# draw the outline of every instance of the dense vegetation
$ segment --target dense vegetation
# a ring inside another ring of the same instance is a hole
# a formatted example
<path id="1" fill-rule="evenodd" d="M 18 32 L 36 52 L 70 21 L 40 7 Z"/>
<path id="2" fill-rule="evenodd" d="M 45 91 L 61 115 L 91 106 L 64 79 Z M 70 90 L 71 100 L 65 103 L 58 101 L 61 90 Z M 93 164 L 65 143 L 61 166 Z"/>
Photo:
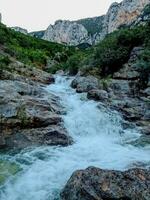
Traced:
<path id="1" fill-rule="evenodd" d="M 39 39 L 26 35 L 16 32 L 15 31 L 8 28 L 4 25 L 0 23 L 0 47 L 4 52 L 12 57 L 16 58 L 18 60 L 30 65 L 37 66 L 43 69 L 47 66 L 49 60 L 54 60 L 57 64 L 61 63 L 66 62 L 69 57 L 75 52 L 75 48 L 49 42 Z M 1 55 L 0 62 L 5 64 L 5 59 Z"/>
<path id="2" fill-rule="evenodd" d="M 150 25 L 149 21 L 145 26 L 136 26 L 132 28 L 127 27 L 123 27 L 116 31 L 110 34 L 102 41 L 94 47 L 84 48 L 79 50 L 78 48 L 70 47 L 46 41 L 22 34 L 14 31 L 8 28 L 2 24 L 0 24 L 0 48 L 7 54 L 0 57 L 0 64 L 1 68 L 9 64 L 10 60 L 8 54 L 14 58 L 32 66 L 37 66 L 43 69 L 47 69 L 49 72 L 54 73 L 58 70 L 61 69 L 69 71 L 72 76 L 77 73 L 79 69 L 86 74 L 93 74 L 97 76 L 111 76 L 115 72 L 119 70 L 128 60 L 131 52 L 134 47 L 139 46 L 143 46 L 144 48 L 142 55 L 140 55 L 138 60 L 137 65 L 141 71 L 141 79 L 142 85 L 146 84 L 148 80 L 148 75 L 150 72 Z M 100 23 L 101 18 L 97 17 L 93 23 L 90 18 L 81 20 L 80 21 L 88 30 L 90 34 L 94 34 L 95 30 L 92 28 L 97 21 Z M 144 11 L 144 16 L 150 14 L 150 6 L 147 6 Z M 52 60 L 53 66 L 47 67 Z"/>
<path id="3" fill-rule="evenodd" d="M 143 26 L 139 26 L 131 29 L 127 28 L 122 29 L 111 34 L 106 37 L 95 49 L 94 56 L 93 54 L 94 65 L 99 68 L 99 73 L 103 75 L 112 74 L 120 68 L 121 68 L 124 63 L 128 61 L 131 51 L 135 46 L 139 46 L 143 45 L 146 49 L 149 48 L 148 41 L 149 43 L 150 37 L 150 26 L 148 25 L 144 27 Z"/>

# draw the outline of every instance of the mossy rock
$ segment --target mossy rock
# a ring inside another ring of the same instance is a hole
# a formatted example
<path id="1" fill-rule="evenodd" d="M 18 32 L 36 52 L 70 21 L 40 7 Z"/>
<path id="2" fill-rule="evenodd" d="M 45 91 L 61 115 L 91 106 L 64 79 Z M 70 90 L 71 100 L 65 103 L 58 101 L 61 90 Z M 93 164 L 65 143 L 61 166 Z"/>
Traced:
<path id="1" fill-rule="evenodd" d="M 20 171 L 21 171 L 21 169 L 19 165 L 15 163 L 8 161 L 6 161 L 0 160 L 0 185 L 4 184 L 7 179 L 11 176 L 15 175 L 16 174 Z"/>

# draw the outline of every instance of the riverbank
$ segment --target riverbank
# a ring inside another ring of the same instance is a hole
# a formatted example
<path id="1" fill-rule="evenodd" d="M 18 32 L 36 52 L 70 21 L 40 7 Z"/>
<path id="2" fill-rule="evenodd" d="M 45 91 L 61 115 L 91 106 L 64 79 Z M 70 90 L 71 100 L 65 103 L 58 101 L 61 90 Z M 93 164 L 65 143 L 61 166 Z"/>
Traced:
<path id="1" fill-rule="evenodd" d="M 65 147 L 44 146 L 28 148 L 21 151 L 16 154 L 1 154 L 1 159 L 4 159 L 16 162 L 21 167 L 22 171 L 11 177 L 2 187 L 0 193 L 0 197 L 4 200 L 16 200 L 20 198 L 24 200 L 29 200 L 32 198 L 39 200 L 60 199 L 60 193 L 73 172 L 79 169 L 84 169 L 90 166 L 99 167 L 105 169 L 112 169 L 124 171 L 124 170 L 138 166 L 139 167 L 149 167 L 149 147 L 142 146 L 144 147 L 133 145 L 133 142 L 140 137 L 139 132 L 133 128 L 124 129 L 122 125 L 122 118 L 117 112 L 113 112 L 102 105 L 98 110 L 99 102 L 89 101 L 84 94 L 80 94 L 70 87 L 72 79 L 68 79 L 67 77 L 58 77 L 55 83 L 47 86 L 46 91 L 59 97 L 61 105 L 64 109 L 61 115 L 65 128 L 74 141 L 72 145 Z"/>

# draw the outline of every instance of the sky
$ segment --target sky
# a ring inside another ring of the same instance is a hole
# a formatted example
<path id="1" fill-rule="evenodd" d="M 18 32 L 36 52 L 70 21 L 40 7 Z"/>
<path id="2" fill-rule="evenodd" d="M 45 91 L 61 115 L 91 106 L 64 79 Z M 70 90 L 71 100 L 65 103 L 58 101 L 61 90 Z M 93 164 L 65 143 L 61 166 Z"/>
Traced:
<path id="1" fill-rule="evenodd" d="M 48 26 L 50 24 L 54 24 L 55 21 L 60 19 L 65 20 L 74 20 L 89 17 L 99 16 L 106 13 L 111 3 L 116 2 L 121 2 L 121 0 L 0 0 L 0 12 L 2 15 L 2 22 L 8 26 L 18 26 L 27 29 L 28 31 L 32 31 L 45 30 Z"/>

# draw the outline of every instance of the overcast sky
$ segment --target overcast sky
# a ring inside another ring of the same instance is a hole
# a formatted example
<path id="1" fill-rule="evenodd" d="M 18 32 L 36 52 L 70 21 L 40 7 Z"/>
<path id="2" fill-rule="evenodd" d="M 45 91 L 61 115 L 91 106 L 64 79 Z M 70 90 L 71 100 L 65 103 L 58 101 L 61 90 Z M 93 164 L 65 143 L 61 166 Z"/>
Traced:
<path id="1" fill-rule="evenodd" d="M 9 26 L 19 26 L 27 29 L 30 31 L 46 29 L 47 28 L 49 24 L 53 24 L 56 20 L 61 19 L 74 20 L 88 17 L 99 16 L 106 13 L 111 3 L 115 2 L 115 1 L 119 2 L 122 0 L 0 0 L 0 13 L 2 13 L 2 19 L 3 23 Z"/>

